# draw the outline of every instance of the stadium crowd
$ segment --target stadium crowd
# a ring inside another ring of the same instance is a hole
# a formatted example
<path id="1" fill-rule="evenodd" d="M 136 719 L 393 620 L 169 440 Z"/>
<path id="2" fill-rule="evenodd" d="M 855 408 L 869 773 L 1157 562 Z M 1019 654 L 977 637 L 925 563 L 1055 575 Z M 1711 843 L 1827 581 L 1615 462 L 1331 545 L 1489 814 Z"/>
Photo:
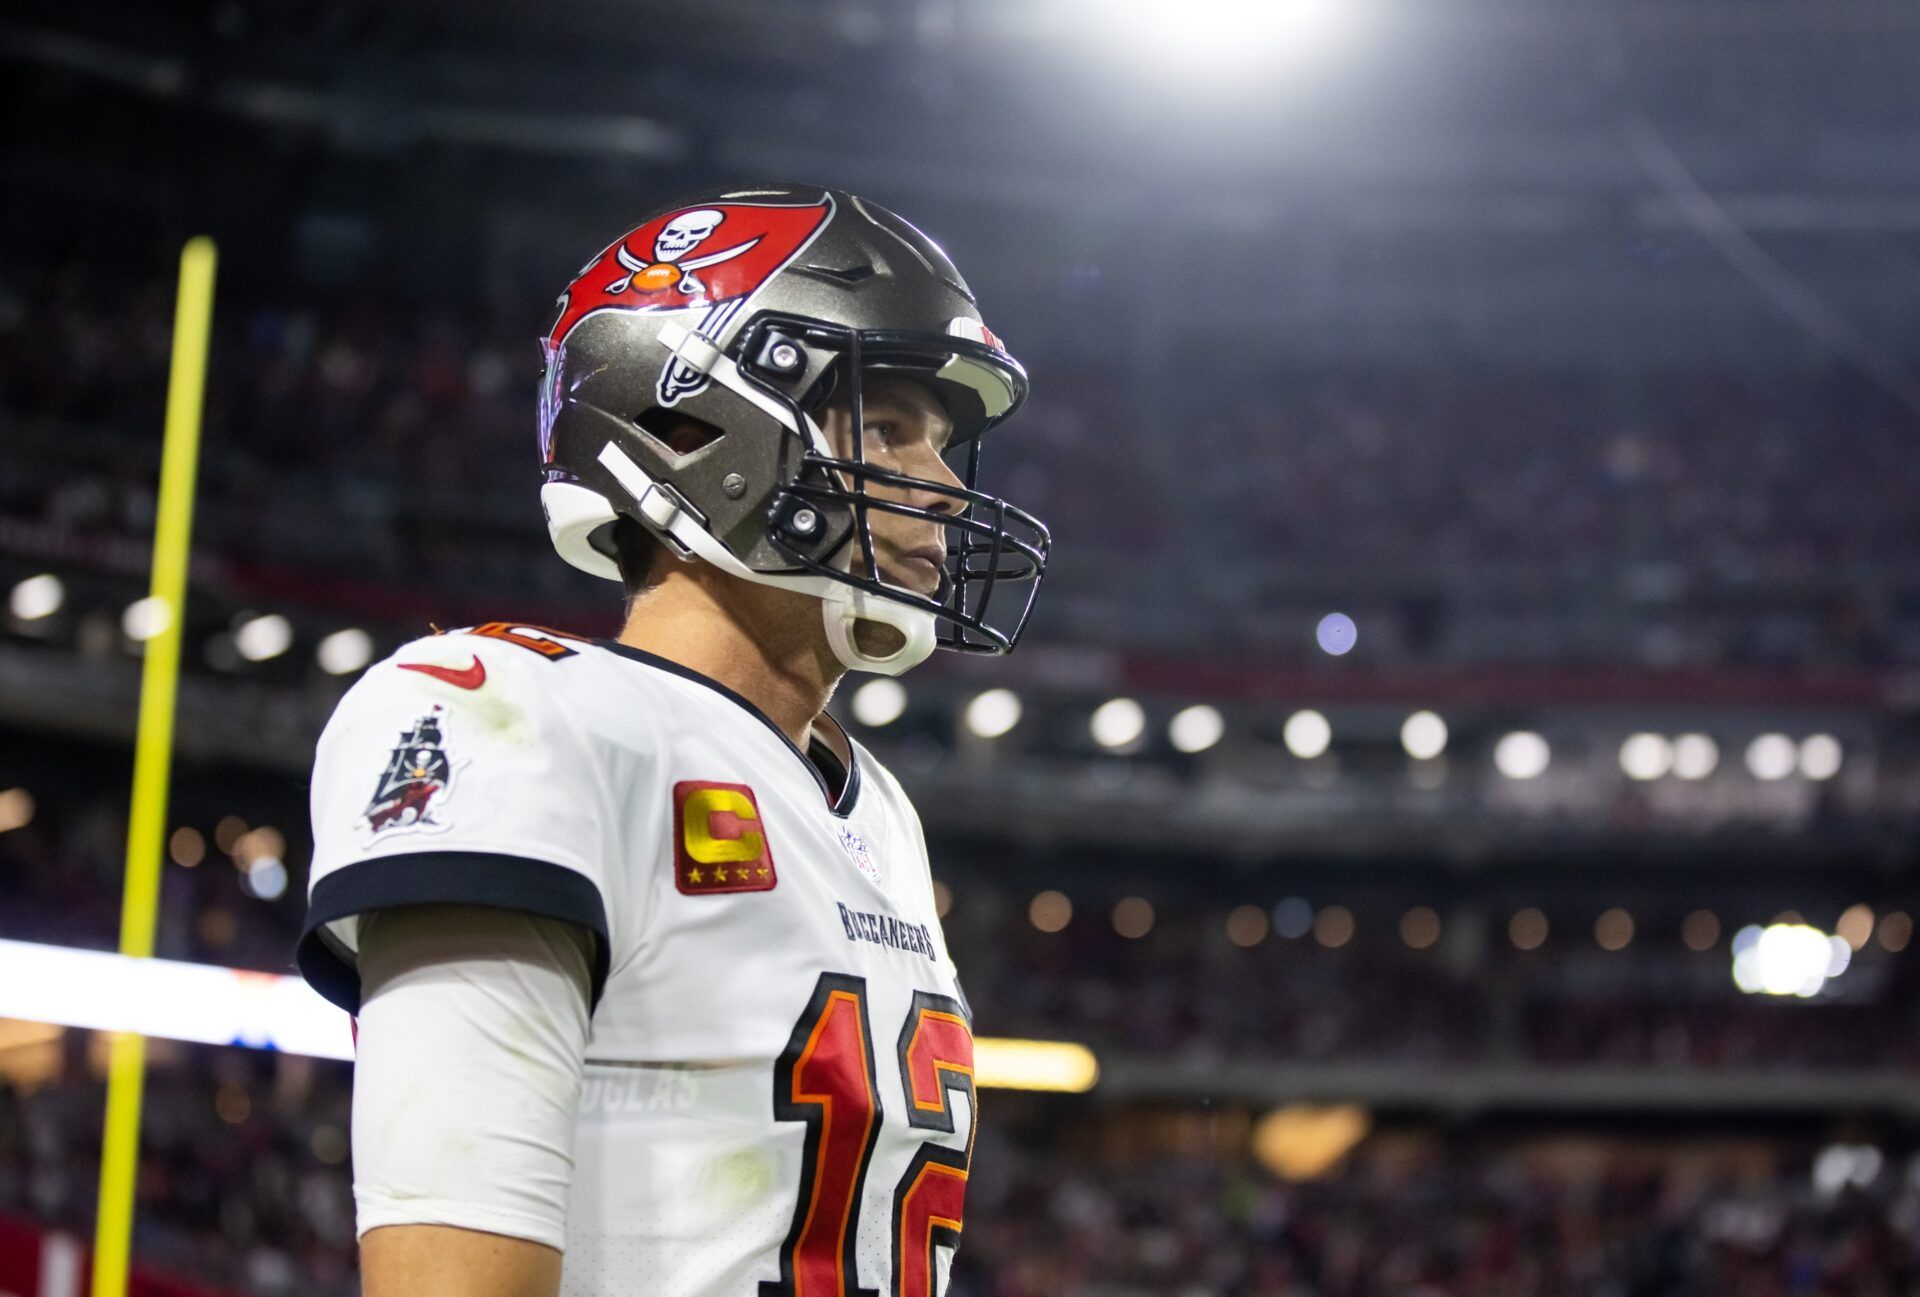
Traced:
<path id="1" fill-rule="evenodd" d="M 1896 1297 L 1920 1281 L 1920 1182 L 1874 1149 L 1835 1176 L 1820 1177 L 1804 1145 L 1746 1136 L 1738 1148 L 1658 1150 L 1632 1141 L 1586 1156 L 1555 1156 L 1551 1140 L 1450 1141 L 1440 1132 L 1382 1133 L 1315 1178 L 1283 1180 L 1238 1149 L 1141 1140 L 1140 1131 L 1170 1122 L 1245 1131 L 1249 1114 L 1171 1115 L 1125 1109 L 1061 1120 L 1053 1109 L 989 1091 L 950 1297 L 1710 1297 Z M 349 1297 L 358 1291 L 346 1135 L 351 1070 L 340 1064 L 201 1047 L 160 1048 L 148 1086 L 137 1251 L 158 1269 L 247 1297 Z M 0 1082 L 0 1214 L 82 1233 L 89 1228 L 104 1090 L 81 1032 L 61 1042 L 60 1084 Z"/>
<path id="2" fill-rule="evenodd" d="M 976 1014 L 993 1034 L 1076 1038 L 1109 1053 L 1171 1060 L 1194 1068 L 1231 1059 L 1450 1065 L 1526 1062 L 1547 1066 L 1642 1065 L 1715 1069 L 1920 1068 L 1920 969 L 1909 955 L 1866 940 L 1847 971 L 1816 1001 L 1742 995 L 1731 981 L 1729 943 L 1735 926 L 1776 916 L 1728 910 L 1723 931 L 1699 951 L 1682 943 L 1679 921 L 1694 903 L 1647 909 L 1631 947 L 1608 952 L 1594 943 L 1591 914 L 1569 909 L 1537 950 L 1513 949 L 1501 908 L 1467 903 L 1432 918 L 1433 931 L 1414 949 L 1398 920 L 1421 900 L 1417 890 L 1382 898 L 1289 897 L 1283 882 L 1237 943 L 1227 920 L 1238 904 L 1205 896 L 1164 899 L 1148 933 L 1132 939 L 1116 932 L 1107 896 L 1091 886 L 1072 922 L 1053 932 L 1034 926 L 1027 897 L 997 878 L 956 873 L 944 926 Z M 304 905 L 303 832 L 247 827 L 236 819 L 185 831 L 163 873 L 159 954 L 238 967 L 288 972 Z M 125 842 L 124 807 L 117 791 L 42 798 L 31 823 L 0 834 L 0 936 L 101 949 L 115 945 Z M 1822 905 L 1815 889 L 1808 915 L 1830 929 L 1847 899 Z M 1310 921 L 1341 914 L 1344 934 Z"/>
<path id="3" fill-rule="evenodd" d="M 1900 595 L 1920 561 L 1919 470 L 1904 420 L 1847 383 L 1719 373 L 1620 380 L 1581 374 L 1458 375 L 1390 368 L 1365 372 L 1197 367 L 1182 372 L 1181 438 L 1170 447 L 1121 375 L 1039 357 L 1033 405 L 988 457 L 989 486 L 1051 523 L 1059 543 L 1056 575 L 1037 634 L 1085 642 L 1169 648 L 1203 635 L 1221 651 L 1302 651 L 1289 618 L 1360 589 L 1402 592 L 1367 610 L 1369 652 L 1379 660 L 1873 663 L 1920 652 L 1920 622 Z M 220 503 L 197 519 L 201 552 L 298 588 L 297 573 L 319 571 L 445 597 L 577 601 L 580 588 L 546 550 L 536 505 L 532 399 L 544 302 L 535 293 L 420 309 L 386 289 L 309 300 L 223 300 L 216 317 L 202 496 Z M 10 463 L 1 505 L 46 547 L 54 536 L 146 535 L 168 331 L 167 297 L 159 281 L 106 284 L 104 274 L 64 264 L 11 269 L 0 281 L 0 419 L 35 453 Z M 1155 487 L 1175 452 L 1188 479 L 1177 503 Z"/>

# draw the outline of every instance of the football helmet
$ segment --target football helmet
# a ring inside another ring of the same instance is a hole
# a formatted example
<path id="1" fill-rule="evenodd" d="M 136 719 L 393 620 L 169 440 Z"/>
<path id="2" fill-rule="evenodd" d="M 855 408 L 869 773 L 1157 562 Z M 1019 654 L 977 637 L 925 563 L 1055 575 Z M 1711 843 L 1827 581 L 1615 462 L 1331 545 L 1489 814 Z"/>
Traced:
<path id="1" fill-rule="evenodd" d="M 937 647 L 984 653 L 1010 652 L 1026 627 L 1048 558 L 1049 530 L 1034 517 L 977 488 L 983 434 L 1009 417 L 1027 396 L 1027 373 L 983 323 L 972 292 L 941 248 L 911 224 L 876 204 L 837 190 L 779 184 L 700 195 L 657 212 L 589 261 L 559 300 L 559 315 L 546 337 L 539 429 L 545 477 L 541 499 L 553 544 L 569 564 L 617 580 L 613 529 L 619 515 L 636 519 L 678 559 L 707 562 L 739 578 L 817 596 L 834 653 L 850 668 L 895 675 L 923 661 Z M 864 429 L 862 381 L 879 372 L 917 377 L 937 392 L 954 428 L 945 454 L 961 485 L 905 476 L 868 463 L 858 430 L 849 455 L 836 454 L 817 417 L 829 399 L 847 400 L 856 430 Z M 939 589 L 930 596 L 883 580 L 874 560 L 871 517 L 877 511 L 923 518 L 947 528 L 947 563 Z M 667 443 L 665 430 L 681 415 L 717 430 L 712 440 L 682 454 Z M 863 647 L 856 629 L 863 620 L 895 629 L 884 655 Z M 942 499 L 939 509 L 904 502 L 898 492 Z"/>

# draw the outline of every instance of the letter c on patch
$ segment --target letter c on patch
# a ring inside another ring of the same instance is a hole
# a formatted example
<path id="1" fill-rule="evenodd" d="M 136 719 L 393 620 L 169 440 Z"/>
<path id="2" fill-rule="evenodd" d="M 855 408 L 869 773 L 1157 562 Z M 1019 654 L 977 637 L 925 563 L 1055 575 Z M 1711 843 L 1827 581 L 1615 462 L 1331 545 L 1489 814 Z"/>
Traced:
<path id="1" fill-rule="evenodd" d="M 709 786 L 692 792 L 686 797 L 683 810 L 683 845 L 687 855 L 701 864 L 725 864 L 756 861 L 763 855 L 764 840 L 761 834 L 744 826 L 758 822 L 757 810 L 752 800 L 741 792 L 729 788 Z"/>

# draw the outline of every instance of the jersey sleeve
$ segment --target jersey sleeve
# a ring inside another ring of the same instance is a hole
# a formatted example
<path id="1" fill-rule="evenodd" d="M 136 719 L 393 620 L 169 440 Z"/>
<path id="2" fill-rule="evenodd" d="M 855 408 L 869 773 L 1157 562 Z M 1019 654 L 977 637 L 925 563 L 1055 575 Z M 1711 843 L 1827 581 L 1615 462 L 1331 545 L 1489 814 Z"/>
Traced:
<path id="1" fill-rule="evenodd" d="M 303 976 L 320 994 L 350 1013 L 358 1012 L 361 994 L 357 957 L 359 917 L 382 908 L 447 903 L 514 910 L 577 923 L 595 935 L 590 1004 L 596 1006 L 610 966 L 615 817 L 593 741 L 566 706 L 565 661 L 550 661 L 513 644 L 479 635 L 451 633 L 414 641 L 366 672 L 343 697 L 317 743 L 310 796 L 313 842 L 308 911 L 296 957 Z"/>

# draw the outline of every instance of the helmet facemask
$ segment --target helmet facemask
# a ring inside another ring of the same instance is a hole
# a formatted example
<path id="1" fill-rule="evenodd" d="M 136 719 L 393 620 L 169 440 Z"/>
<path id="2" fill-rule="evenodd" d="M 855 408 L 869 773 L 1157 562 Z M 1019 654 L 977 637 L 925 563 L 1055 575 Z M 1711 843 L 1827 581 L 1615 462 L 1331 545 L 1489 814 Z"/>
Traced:
<path id="1" fill-rule="evenodd" d="M 753 323 L 742 355 L 788 359 L 792 348 L 806 352 L 805 372 L 821 375 L 797 398 L 763 362 L 742 364 L 741 374 L 792 405 L 796 419 L 807 431 L 798 464 L 782 464 L 783 490 L 774 497 L 767 536 L 775 550 L 796 568 L 934 618 L 936 644 L 962 652 L 999 654 L 1011 651 L 1026 627 L 1045 567 L 1050 538 L 1044 525 L 1027 513 L 978 489 L 982 434 L 1006 417 L 1024 395 L 1025 375 L 1002 351 L 964 339 L 857 330 L 771 315 Z M 864 442 L 866 381 L 878 373 L 923 379 L 941 398 L 954 430 L 943 453 L 960 484 L 909 476 L 868 462 Z M 932 596 L 882 580 L 874 549 L 873 514 L 913 518 L 945 529 L 947 558 L 939 588 Z M 817 417 L 832 397 L 843 392 L 851 415 L 850 455 L 834 455 Z M 907 493 L 951 502 L 946 509 L 906 501 Z M 842 538 L 826 548 L 814 542 L 823 536 Z"/>

